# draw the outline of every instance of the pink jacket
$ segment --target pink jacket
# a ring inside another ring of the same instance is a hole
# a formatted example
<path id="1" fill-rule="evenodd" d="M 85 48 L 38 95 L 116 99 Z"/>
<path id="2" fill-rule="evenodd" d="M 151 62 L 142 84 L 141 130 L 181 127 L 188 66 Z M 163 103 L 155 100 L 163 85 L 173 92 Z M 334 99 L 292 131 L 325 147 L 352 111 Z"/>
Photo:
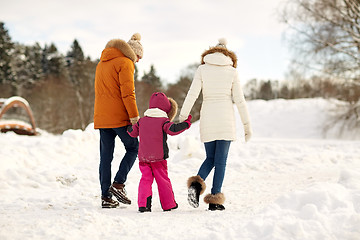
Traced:
<path id="1" fill-rule="evenodd" d="M 175 123 L 170 121 L 165 112 L 159 109 L 155 108 L 156 109 L 149 109 L 145 112 L 145 116 L 140 119 L 138 123 L 128 128 L 128 134 L 133 137 L 139 136 L 140 140 L 139 145 L 138 157 L 140 162 L 154 162 L 161 161 L 169 157 L 168 153 L 169 151 L 167 143 L 167 134 L 171 135 L 175 135 L 179 134 L 189 128 L 190 126 L 187 122 Z"/>
<path id="2" fill-rule="evenodd" d="M 175 123 L 170 120 L 168 115 L 174 117 L 177 111 L 173 108 L 177 108 L 177 104 L 169 100 L 164 93 L 154 93 L 150 99 L 149 105 L 149 109 L 145 111 L 144 117 L 140 118 L 137 124 L 128 127 L 128 134 L 133 137 L 140 137 L 138 156 L 140 162 L 155 162 L 164 160 L 168 158 L 168 153 L 169 151 L 167 143 L 167 134 L 172 135 L 177 135 L 189 128 L 191 124 L 189 118 L 183 122 L 179 123 Z"/>

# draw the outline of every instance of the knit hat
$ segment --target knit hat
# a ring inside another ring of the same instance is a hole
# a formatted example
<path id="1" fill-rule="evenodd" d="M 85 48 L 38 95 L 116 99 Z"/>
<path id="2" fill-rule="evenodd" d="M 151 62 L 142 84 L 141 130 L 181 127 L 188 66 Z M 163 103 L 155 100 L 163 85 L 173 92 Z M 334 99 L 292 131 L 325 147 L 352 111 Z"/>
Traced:
<path id="1" fill-rule="evenodd" d="M 175 100 L 171 98 L 166 96 L 164 93 L 160 92 L 156 92 L 152 94 L 152 95 L 149 102 L 149 108 L 158 108 L 166 112 L 171 122 L 175 117 L 177 113 L 178 107 L 178 106 Z"/>
<path id="2" fill-rule="evenodd" d="M 136 33 L 132 35 L 131 39 L 127 42 L 130 46 L 134 52 L 135 54 L 141 58 L 143 57 L 143 48 L 141 42 L 140 44 L 141 36 L 139 33 Z"/>
<path id="3" fill-rule="evenodd" d="M 215 46 L 220 47 L 226 48 L 227 42 L 228 41 L 224 38 L 220 38 L 218 41 L 220 42 Z"/>
<path id="4" fill-rule="evenodd" d="M 171 110 L 171 104 L 167 97 L 164 93 L 160 92 L 156 92 L 154 93 L 153 93 L 150 99 L 149 104 L 149 108 L 158 108 L 162 110 L 167 113 Z"/>

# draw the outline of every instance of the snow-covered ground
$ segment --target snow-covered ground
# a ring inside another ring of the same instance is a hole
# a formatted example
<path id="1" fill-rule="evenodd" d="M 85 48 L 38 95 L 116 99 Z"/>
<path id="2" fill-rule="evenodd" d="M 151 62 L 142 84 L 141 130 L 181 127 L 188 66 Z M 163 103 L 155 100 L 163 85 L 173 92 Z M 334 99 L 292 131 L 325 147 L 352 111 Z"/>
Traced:
<path id="1" fill-rule="evenodd" d="M 179 209 L 167 213 L 161 210 L 155 181 L 153 187 L 153 211 L 149 213 L 138 213 L 136 203 L 140 172 L 136 161 L 128 177 L 126 188 L 133 204 L 114 209 L 101 209 L 98 175 L 99 152 L 98 148 L 99 135 L 90 124 L 86 130 L 69 130 L 60 135 L 54 135 L 44 132 L 37 137 L 20 136 L 13 133 L 0 134 L 0 239 L 144 239 L 148 240 L 171 239 L 232 239 L 323 240 L 360 240 L 360 133 L 352 131 L 345 132 L 341 139 L 337 138 L 337 124 L 326 136 L 322 129 L 329 116 L 329 109 L 333 108 L 333 103 L 322 99 L 302 99 L 296 100 L 252 101 L 248 102 L 254 133 L 251 142 L 244 143 L 240 121 L 238 131 L 239 139 L 231 144 L 223 190 L 226 197 L 225 211 L 207 212 L 207 206 L 201 199 L 200 208 L 194 209 L 188 205 L 186 183 L 188 177 L 196 174 L 205 156 L 203 145 L 199 141 L 199 127 L 197 122 L 186 132 L 177 136 L 169 136 L 168 143 L 170 148 L 169 171 Z M 113 169 L 114 173 L 124 152 L 121 142 L 117 140 Z M 205 194 L 210 192 L 212 175 L 206 181 L 208 187 Z"/>

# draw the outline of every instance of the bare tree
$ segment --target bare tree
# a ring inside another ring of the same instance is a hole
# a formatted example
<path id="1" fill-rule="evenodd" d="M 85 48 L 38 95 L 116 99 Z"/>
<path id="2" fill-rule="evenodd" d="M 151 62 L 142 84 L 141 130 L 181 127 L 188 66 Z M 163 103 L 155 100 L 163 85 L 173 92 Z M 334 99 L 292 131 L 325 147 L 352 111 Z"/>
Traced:
<path id="1" fill-rule="evenodd" d="M 283 8 L 282 17 L 282 21 L 289 26 L 290 39 L 291 45 L 296 51 L 298 62 L 308 63 L 307 67 L 314 69 L 321 70 L 324 74 L 328 74 L 360 85 L 360 2 L 355 0 L 289 0 Z"/>
<path id="2" fill-rule="evenodd" d="M 360 126 L 360 120 L 359 116 L 360 108 L 360 25 L 360 0 L 288 0 L 283 7 L 281 15 L 282 21 L 289 26 L 289 41 L 296 54 L 294 59 L 298 66 L 302 66 L 313 75 L 320 75 L 337 82 L 342 89 L 341 93 L 346 94 L 340 97 L 348 102 L 348 111 L 346 111 L 346 116 L 353 115 L 356 122 L 355 126 Z"/>

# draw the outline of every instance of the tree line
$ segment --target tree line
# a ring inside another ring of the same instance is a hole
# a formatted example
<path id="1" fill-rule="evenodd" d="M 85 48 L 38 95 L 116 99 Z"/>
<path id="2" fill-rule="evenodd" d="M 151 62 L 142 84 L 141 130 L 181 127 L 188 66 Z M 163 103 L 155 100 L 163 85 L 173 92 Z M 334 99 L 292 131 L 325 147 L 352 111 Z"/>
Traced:
<path id="1" fill-rule="evenodd" d="M 79 42 L 75 39 L 66 54 L 61 54 L 53 43 L 41 47 L 39 43 L 31 45 L 26 45 L 12 41 L 4 23 L 0 21 L 0 98 L 8 98 L 12 96 L 20 96 L 26 99 L 29 103 L 33 112 L 38 129 L 39 128 L 55 134 L 60 133 L 67 129 L 85 129 L 93 120 L 94 85 L 96 66 L 99 60 L 93 60 L 85 56 Z M 176 100 L 180 107 L 191 84 L 193 72 L 197 66 L 188 67 L 177 83 L 165 85 L 157 74 L 155 67 L 151 66 L 148 72 L 144 72 L 140 78 L 135 64 L 135 85 L 138 109 L 141 116 L 148 107 L 148 102 L 152 93 L 156 91 L 162 91 Z M 199 119 L 200 99 L 192 111 L 194 119 Z M 8 116 L 14 116 L 14 113 L 9 113 Z M 25 121 L 22 116 L 17 116 Z"/>
<path id="2" fill-rule="evenodd" d="M 85 58 L 84 54 L 77 40 L 74 41 L 66 55 L 59 53 L 55 45 L 51 44 L 41 47 L 39 43 L 32 45 L 27 45 L 13 42 L 4 23 L 0 22 L 0 98 L 8 98 L 12 96 L 20 96 L 26 99 L 29 103 L 31 107 L 38 127 L 53 133 L 58 133 L 70 128 L 85 128 L 88 123 L 92 121 L 92 112 L 94 97 L 93 81 L 95 73 L 96 63 L 89 58 Z"/>

